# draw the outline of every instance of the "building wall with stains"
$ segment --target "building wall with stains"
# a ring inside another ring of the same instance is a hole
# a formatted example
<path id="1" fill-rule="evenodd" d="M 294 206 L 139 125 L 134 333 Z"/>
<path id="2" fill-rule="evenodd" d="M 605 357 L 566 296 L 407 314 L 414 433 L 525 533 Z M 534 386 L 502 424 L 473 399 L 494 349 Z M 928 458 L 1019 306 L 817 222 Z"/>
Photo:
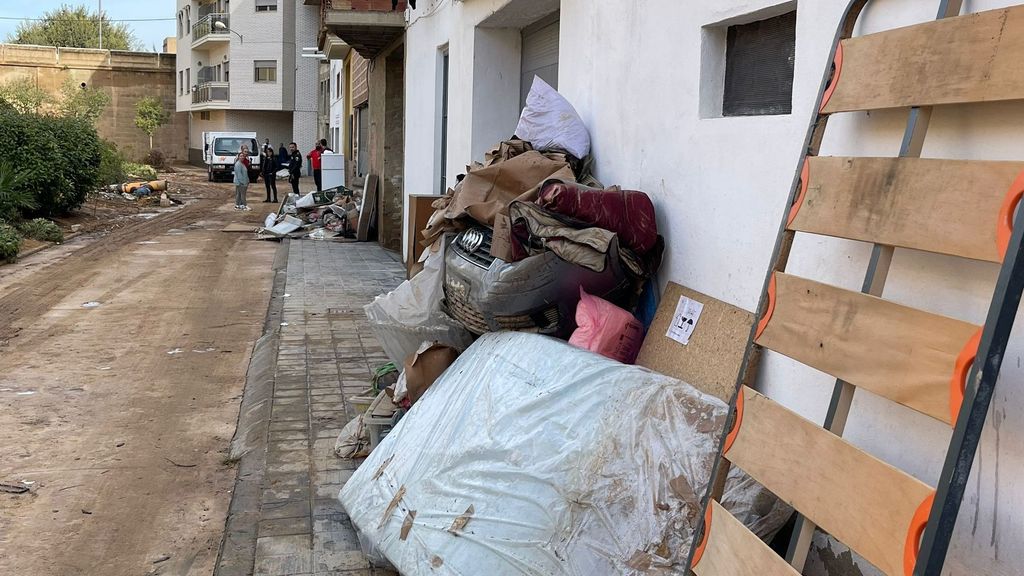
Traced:
<path id="1" fill-rule="evenodd" d="M 558 90 L 572 102 L 590 130 L 597 175 L 603 182 L 648 192 L 655 202 L 668 253 L 659 280 L 678 282 L 754 312 L 757 308 L 778 227 L 784 214 L 823 75 L 830 63 L 830 49 L 848 0 L 719 0 L 715 2 L 561 0 Z M 480 24 L 511 1 L 448 2 L 427 1 L 412 14 L 408 32 L 406 135 L 406 190 L 413 195 L 434 193 L 441 170 L 452 180 L 475 155 L 474 137 L 488 117 L 475 109 L 478 71 L 500 65 L 480 42 Z M 1005 576 L 1020 573 L 1024 560 L 1024 491 L 1018 487 L 1024 462 L 1024 366 L 1024 333 L 1017 329 L 1010 344 L 949 555 L 947 574 Z M 707 63 L 722 56 L 712 38 L 731 23 L 748 22 L 797 10 L 795 71 L 792 113 L 772 116 L 724 117 L 711 113 L 709 82 L 721 81 Z M 897 249 L 884 296 L 891 300 L 978 324 L 984 321 L 998 266 Z M 952 433 L 947 426 L 861 391 L 856 397 L 845 436 L 858 447 L 934 486 Z M 924 147 L 924 157 L 1024 161 L 1024 101 L 936 108 Z M 825 155 L 897 155 L 907 117 L 906 109 L 837 115 L 831 120 L 821 153 Z M 797 274 L 859 291 L 871 249 L 866 244 L 798 235 L 788 269 Z M 835 379 L 775 354 L 767 354 L 756 386 L 811 420 L 822 422 Z M 869 33 L 935 19 L 940 0 L 869 0 L 855 34 Z M 873 574 L 873 569 L 839 545 L 819 535 L 807 574 Z M 442 49 L 451 53 L 447 166 L 438 166 L 440 91 L 436 63 Z M 964 12 L 977 12 L 1015 4 L 1006 0 L 965 0 Z"/>

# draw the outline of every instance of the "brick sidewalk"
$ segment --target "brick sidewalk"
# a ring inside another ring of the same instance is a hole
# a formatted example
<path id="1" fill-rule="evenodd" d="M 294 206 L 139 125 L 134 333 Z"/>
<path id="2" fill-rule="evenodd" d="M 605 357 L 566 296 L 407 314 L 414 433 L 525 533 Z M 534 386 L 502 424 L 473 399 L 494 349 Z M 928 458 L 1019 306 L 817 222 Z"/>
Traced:
<path id="1" fill-rule="evenodd" d="M 391 290 L 404 280 L 405 270 L 396 257 L 374 244 L 336 243 L 305 240 L 290 242 L 284 301 L 264 471 L 257 523 L 253 573 L 258 576 L 340 575 L 359 576 L 391 573 L 371 568 L 363 556 L 351 524 L 336 496 L 357 465 L 333 454 L 334 443 L 343 426 L 356 415 L 345 399 L 366 389 L 374 369 L 389 361 L 369 329 L 362 308 L 377 295 Z"/>

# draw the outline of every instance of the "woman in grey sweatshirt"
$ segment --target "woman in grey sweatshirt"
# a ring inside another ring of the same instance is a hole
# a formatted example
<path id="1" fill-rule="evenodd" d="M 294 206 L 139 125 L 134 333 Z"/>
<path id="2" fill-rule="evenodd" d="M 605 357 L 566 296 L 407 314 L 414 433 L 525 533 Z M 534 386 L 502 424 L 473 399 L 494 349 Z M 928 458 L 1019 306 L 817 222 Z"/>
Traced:
<path id="1" fill-rule="evenodd" d="M 247 205 L 246 194 L 249 183 L 249 179 L 248 172 L 250 164 L 247 147 L 243 146 L 240 151 L 236 159 L 234 166 L 234 177 L 233 182 L 235 186 L 236 210 L 251 210 Z"/>

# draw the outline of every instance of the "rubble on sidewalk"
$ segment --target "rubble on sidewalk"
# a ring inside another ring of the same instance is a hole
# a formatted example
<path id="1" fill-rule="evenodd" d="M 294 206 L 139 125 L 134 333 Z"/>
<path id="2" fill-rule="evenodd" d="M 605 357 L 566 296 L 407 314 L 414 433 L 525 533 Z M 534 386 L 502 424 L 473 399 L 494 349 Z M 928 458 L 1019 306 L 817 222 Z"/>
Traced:
<path id="1" fill-rule="evenodd" d="M 370 560 L 411 575 L 433 573 L 443 565 L 445 573 L 682 574 L 728 412 L 726 402 L 681 380 L 633 365 L 659 304 L 655 276 L 664 254 L 664 240 L 658 233 L 654 203 L 646 193 L 604 185 L 593 176 L 588 131 L 567 101 L 537 78 L 515 134 L 531 134 L 533 141 L 514 137 L 499 144 L 432 205 L 435 210 L 420 233 L 423 250 L 418 271 L 396 289 L 364 307 L 372 331 L 393 364 L 403 367 L 393 387 L 375 388 L 357 405 L 364 411 L 339 436 L 335 453 L 346 458 L 369 457 L 339 494 Z M 729 476 L 725 502 L 743 522 L 763 536 L 773 535 L 791 510 L 738 470 Z M 292 199 L 293 224 L 323 221 L 324 205 Z M 290 235 L 308 235 L 310 223 Z"/>
<path id="2" fill-rule="evenodd" d="M 339 186 L 321 191 L 313 191 L 301 196 L 288 192 L 276 213 L 268 214 L 264 226 L 256 231 L 258 239 L 305 238 L 320 240 L 355 240 L 359 216 L 359 203 L 361 199 L 354 191 L 343 186 Z"/>

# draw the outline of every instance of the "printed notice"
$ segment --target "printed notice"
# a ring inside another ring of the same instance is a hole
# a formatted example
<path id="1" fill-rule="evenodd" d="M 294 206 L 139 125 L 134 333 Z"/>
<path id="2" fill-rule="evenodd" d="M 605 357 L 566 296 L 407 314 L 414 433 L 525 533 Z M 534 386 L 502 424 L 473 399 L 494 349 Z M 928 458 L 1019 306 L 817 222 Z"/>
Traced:
<path id="1" fill-rule="evenodd" d="M 667 337 L 677 341 L 684 345 L 688 344 L 701 314 L 703 309 L 703 304 L 682 295 L 677 306 L 667 333 Z"/>

